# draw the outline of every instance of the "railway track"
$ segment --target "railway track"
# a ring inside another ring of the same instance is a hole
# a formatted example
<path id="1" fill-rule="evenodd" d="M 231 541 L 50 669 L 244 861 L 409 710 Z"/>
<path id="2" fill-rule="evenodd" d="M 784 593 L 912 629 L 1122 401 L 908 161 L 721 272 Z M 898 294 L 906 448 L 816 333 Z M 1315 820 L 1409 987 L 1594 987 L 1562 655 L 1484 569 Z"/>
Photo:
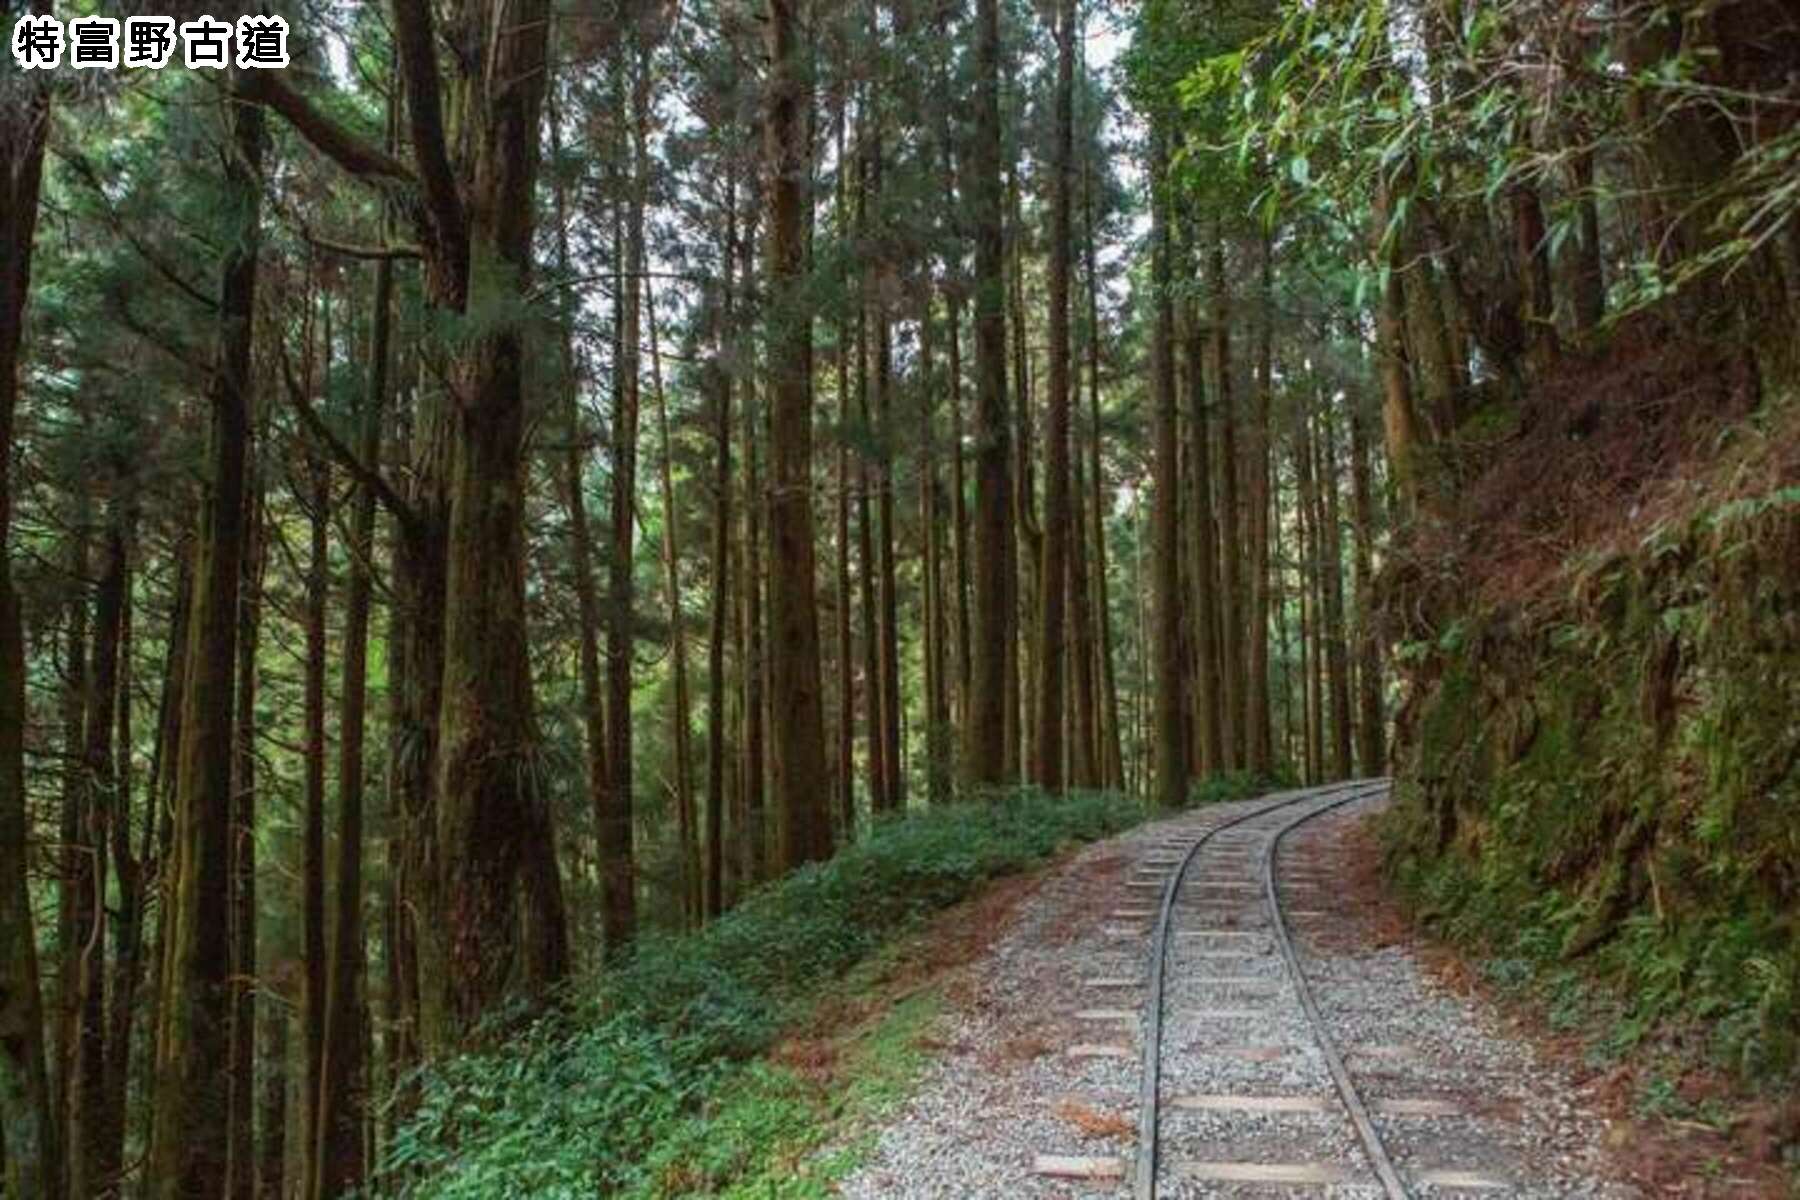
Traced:
<path id="1" fill-rule="evenodd" d="M 1292 930 L 1292 919 L 1326 915 L 1289 906 L 1285 894 L 1309 887 L 1324 901 L 1331 881 L 1303 859 L 1290 870 L 1280 855 L 1291 834 L 1323 816 L 1386 792 L 1387 780 L 1367 780 L 1283 793 L 1167 835 L 1140 862 L 1140 875 L 1126 883 L 1129 900 L 1155 892 L 1155 908 L 1124 907 L 1112 915 L 1124 921 L 1153 918 L 1142 978 L 1095 978 L 1084 981 L 1116 1003 L 1128 987 L 1141 988 L 1139 1009 L 1096 1007 L 1077 1013 L 1079 1018 L 1115 1029 L 1138 1029 L 1140 1062 L 1135 1153 L 1123 1158 L 1038 1157 L 1039 1174 L 1126 1184 L 1135 1200 L 1257 1191 L 1275 1186 L 1303 1193 L 1336 1185 L 1353 1194 L 1404 1200 L 1420 1191 L 1490 1192 L 1509 1190 L 1506 1179 L 1478 1170 L 1402 1170 L 1383 1135 L 1396 1119 L 1443 1114 L 1439 1100 L 1366 1096 L 1334 1031 L 1329 980 L 1310 978 Z M 1283 1075 L 1289 1086 L 1254 1086 L 1270 1074 L 1258 1065 L 1225 1074 L 1244 1083 L 1221 1091 L 1185 1092 L 1183 1078 L 1169 1079 L 1171 1041 L 1187 1056 L 1262 1063 L 1287 1053 L 1303 1062 Z M 1254 1122 L 1263 1140 L 1295 1151 L 1272 1158 L 1266 1144 L 1252 1154 L 1227 1131 L 1170 1148 L 1171 1128 L 1193 1117 Z M 1272 1022 L 1286 1034 L 1273 1046 L 1235 1045 L 1231 1030 L 1266 1029 Z M 1301 1131 L 1283 1123 L 1291 1116 L 1310 1120 Z M 1296 1077 L 1322 1084 L 1295 1092 Z M 1350 1046 L 1361 1054 L 1387 1049 Z"/>

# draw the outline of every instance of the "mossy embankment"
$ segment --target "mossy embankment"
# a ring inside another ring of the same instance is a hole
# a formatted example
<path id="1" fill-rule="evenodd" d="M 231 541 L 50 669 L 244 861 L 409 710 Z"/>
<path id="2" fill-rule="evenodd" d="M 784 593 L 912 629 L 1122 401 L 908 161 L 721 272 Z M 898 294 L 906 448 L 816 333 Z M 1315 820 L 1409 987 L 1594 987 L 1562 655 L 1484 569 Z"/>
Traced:
<path id="1" fill-rule="evenodd" d="M 1743 1084 L 1771 1088 L 1794 1077 L 1800 1046 L 1800 405 L 1758 376 L 1753 357 L 1730 343 L 1699 344 L 1686 331 L 1645 322 L 1538 386 L 1528 398 L 1474 414 L 1446 465 L 1455 495 L 1398 548 L 1384 579 L 1383 607 L 1399 649 L 1406 696 L 1398 723 L 1397 800 L 1382 823 L 1390 873 L 1427 924 L 1482 955 L 1497 981 L 1535 987 L 1552 1023 L 1587 1034 L 1591 1053 L 1616 1056 L 1645 1043 L 1729 1068 Z"/>

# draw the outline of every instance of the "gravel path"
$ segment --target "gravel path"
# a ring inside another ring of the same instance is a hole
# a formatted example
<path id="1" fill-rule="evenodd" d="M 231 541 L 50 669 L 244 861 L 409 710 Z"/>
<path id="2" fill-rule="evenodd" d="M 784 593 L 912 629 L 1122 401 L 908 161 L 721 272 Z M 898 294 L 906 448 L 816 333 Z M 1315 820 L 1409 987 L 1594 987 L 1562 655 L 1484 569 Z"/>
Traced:
<path id="1" fill-rule="evenodd" d="M 1199 832 L 1268 806 L 1264 800 L 1208 808 L 1087 848 L 1042 882 L 979 964 L 941 1036 L 944 1048 L 914 1096 L 877 1131 L 862 1168 L 840 1186 L 844 1196 L 924 1198 L 1126 1196 L 1138 1139 L 1140 1073 L 1149 949 L 1162 880 Z M 1503 1033 L 1495 1013 L 1437 987 L 1404 946 L 1384 945 L 1368 916 L 1345 902 L 1346 832 L 1380 800 L 1363 800 L 1307 822 L 1282 841 L 1276 871 L 1284 913 L 1313 996 L 1389 1153 L 1412 1196 L 1631 1197 L 1640 1193 L 1605 1180 L 1601 1148 L 1606 1126 L 1581 1110 L 1567 1081 Z M 1332 1082 L 1325 1058 L 1277 945 L 1261 882 L 1264 849 L 1272 833 L 1318 802 L 1310 799 L 1220 833 L 1199 853 L 1178 894 L 1164 980 L 1159 1196 L 1380 1197 L 1384 1195 Z M 1227 1181 L 1244 1164 L 1315 1172 L 1316 1182 Z M 1045 1174 L 1048 1155 L 1069 1159 L 1060 1168 L 1112 1172 L 1107 1177 L 1074 1179 Z"/>

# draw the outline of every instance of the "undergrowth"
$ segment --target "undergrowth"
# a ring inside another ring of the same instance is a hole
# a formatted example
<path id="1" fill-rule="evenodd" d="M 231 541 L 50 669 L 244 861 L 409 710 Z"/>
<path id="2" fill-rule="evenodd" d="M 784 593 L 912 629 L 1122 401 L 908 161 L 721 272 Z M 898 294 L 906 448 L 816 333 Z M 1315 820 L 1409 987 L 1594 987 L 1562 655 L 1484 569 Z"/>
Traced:
<path id="1" fill-rule="evenodd" d="M 1533 996 L 1552 1027 L 1583 1034 L 1595 1059 L 1618 1059 L 1642 1049 L 1728 1067 L 1742 1082 L 1769 1088 L 1793 1079 L 1800 1060 L 1800 666 L 1800 495 L 1793 446 L 1800 415 L 1787 398 L 1743 417 L 1721 412 L 1697 441 L 1685 420 L 1657 427 L 1654 455 L 1583 458 L 1629 477 L 1592 483 L 1587 493 L 1625 496 L 1630 505 L 1565 526 L 1553 568 L 1511 558 L 1506 523 L 1519 524 L 1484 477 L 1472 490 L 1488 499 L 1447 513 L 1436 536 L 1401 550 L 1384 605 L 1404 638 L 1398 660 L 1411 694 L 1398 726 L 1401 785 L 1384 823 L 1391 872 L 1417 911 L 1445 935 L 1484 954 L 1494 983 Z M 1691 370 L 1664 381 L 1643 369 L 1627 375 L 1631 406 L 1661 410 L 1693 387 Z M 1526 510 L 1549 529 L 1558 493 L 1535 498 Z M 1591 420 L 1600 428 L 1635 418 L 1614 406 Z M 1522 442 L 1495 451 L 1512 463 Z M 1606 442 L 1629 448 L 1625 430 Z M 1530 588 L 1513 578 L 1530 566 Z"/>
<path id="2" fill-rule="evenodd" d="M 927 916 L 969 896 L 986 881 L 1037 865 L 1068 845 L 1111 835 L 1143 819 L 1143 808 L 1132 798 L 1092 793 L 1053 797 L 1022 791 L 880 823 L 866 837 L 829 860 L 769 884 L 698 934 L 643 940 L 625 963 L 579 990 L 560 1013 L 491 1051 L 444 1061 L 424 1080 L 417 1114 L 397 1131 L 376 1182 L 381 1195 L 442 1200 L 649 1198 L 700 1195 L 804 1197 L 818 1195 L 834 1165 L 821 1163 L 809 1179 L 789 1169 L 836 1116 L 879 1108 L 914 1068 L 916 1031 L 932 1012 L 928 995 L 897 1006 L 849 1047 L 854 1081 L 825 1111 L 803 1078 L 756 1057 L 811 1010 L 828 988 L 856 985 L 853 971 Z"/>

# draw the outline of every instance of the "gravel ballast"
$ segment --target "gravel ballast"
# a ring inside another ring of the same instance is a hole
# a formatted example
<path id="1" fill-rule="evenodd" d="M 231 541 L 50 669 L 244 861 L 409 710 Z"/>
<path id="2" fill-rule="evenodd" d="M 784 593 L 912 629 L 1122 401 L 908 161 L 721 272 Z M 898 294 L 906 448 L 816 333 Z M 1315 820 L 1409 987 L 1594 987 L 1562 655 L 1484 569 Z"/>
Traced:
<path id="1" fill-rule="evenodd" d="M 1187 844 L 1205 830 L 1269 805 L 1261 800 L 1209 807 L 1086 848 L 1044 878 L 968 977 L 937 1037 L 942 1046 L 914 1095 L 874 1129 L 854 1133 L 867 1153 L 838 1190 L 848 1197 L 1055 1197 L 1128 1195 L 1137 1150 L 1143 1025 L 1154 917 L 1118 915 L 1157 907 L 1161 893 L 1144 883 L 1163 879 Z M 1319 1010 L 1396 1168 L 1413 1196 L 1632 1197 L 1641 1193 L 1606 1178 L 1604 1121 L 1585 1110 L 1568 1080 L 1507 1033 L 1486 1005 L 1442 989 L 1404 945 L 1377 945 L 1369 924 L 1339 898 L 1340 841 L 1379 799 L 1371 796 L 1304 822 L 1281 842 L 1275 875 L 1293 944 Z M 1380 1197 L 1384 1194 L 1332 1080 L 1323 1051 L 1278 946 L 1261 886 L 1267 838 L 1318 801 L 1309 799 L 1222 832 L 1199 852 L 1177 896 L 1166 963 L 1161 1051 L 1160 1196 Z M 1126 1168 L 1124 1177 L 1073 1179 L 1040 1174 L 1043 1155 Z M 1233 1178 L 1247 1164 L 1337 1177 L 1335 1182 L 1251 1182 Z"/>

